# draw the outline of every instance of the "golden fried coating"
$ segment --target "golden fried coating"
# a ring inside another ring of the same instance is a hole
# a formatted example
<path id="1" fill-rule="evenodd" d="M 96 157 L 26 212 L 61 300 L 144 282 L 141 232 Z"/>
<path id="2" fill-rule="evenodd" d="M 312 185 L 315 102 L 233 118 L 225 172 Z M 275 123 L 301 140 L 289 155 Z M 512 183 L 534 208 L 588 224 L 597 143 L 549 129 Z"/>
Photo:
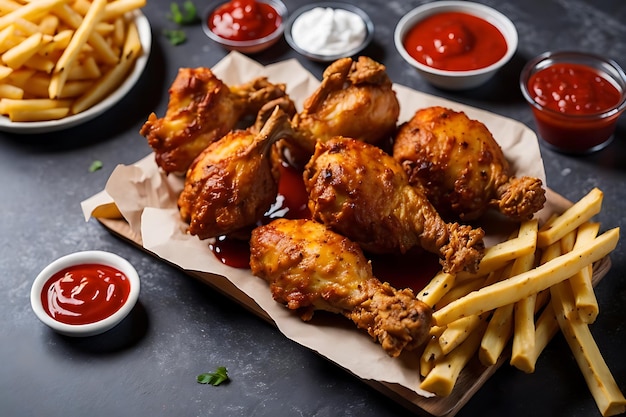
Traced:
<path id="1" fill-rule="evenodd" d="M 261 218 L 275 200 L 278 189 L 278 181 L 273 172 L 269 157 L 270 146 L 290 130 L 289 117 L 277 108 L 258 133 L 253 129 L 231 131 L 217 141 L 209 145 L 194 161 L 187 174 L 184 188 L 178 199 L 179 210 L 183 220 L 189 223 L 188 232 L 202 239 L 234 233 L 253 225 Z"/>
<path id="2" fill-rule="evenodd" d="M 510 168 L 501 148 L 485 125 L 477 120 L 469 119 L 465 113 L 455 111 L 442 107 L 430 107 L 417 111 L 413 117 L 399 128 L 394 144 L 393 156 L 404 168 L 409 175 L 410 183 L 423 185 L 431 202 L 446 219 L 474 220 L 482 216 L 488 208 L 493 207 L 514 220 L 527 220 L 545 204 L 545 192 L 540 179 L 528 177 L 509 177 Z"/>
<path id="3" fill-rule="evenodd" d="M 393 158 L 374 145 L 348 138 L 337 137 L 326 142 L 318 142 L 315 153 L 305 168 L 303 176 L 306 189 L 309 195 L 309 208 L 314 218 L 361 245 L 364 250 L 374 253 L 403 253 L 416 246 L 438 255 L 444 270 L 453 273 L 462 270 L 475 271 L 484 251 L 484 230 L 444 222 L 429 201 L 421 188 L 411 186 L 403 169 Z"/>
<path id="4" fill-rule="evenodd" d="M 411 289 L 396 290 L 387 283 L 382 283 L 373 276 L 371 266 L 358 245 L 313 220 L 295 220 L 280 219 L 254 229 L 250 243 L 251 254 L 250 265 L 253 273 L 269 283 L 273 298 L 290 309 L 298 311 L 304 320 L 310 320 L 315 310 L 322 310 L 344 315 L 353 321 L 358 328 L 366 330 L 383 348 L 391 357 L 396 357 L 404 350 L 411 350 L 420 346 L 428 337 L 432 319 L 432 311 L 427 305 L 416 299 Z"/>
<path id="5" fill-rule="evenodd" d="M 335 136 L 344 136 L 362 140 L 369 143 L 376 143 L 391 137 L 395 131 L 400 109 L 398 100 L 392 88 L 392 83 L 387 74 L 385 66 L 369 58 L 361 56 L 356 62 L 349 58 L 342 58 L 329 65 L 324 72 L 321 84 L 315 92 L 305 100 L 302 111 L 294 116 L 292 123 L 298 135 L 298 144 L 311 156 L 317 141 L 325 141 Z"/>
<path id="6" fill-rule="evenodd" d="M 157 164 L 167 173 L 184 173 L 195 158 L 211 143 L 217 140 L 236 127 L 243 118 L 249 116 L 254 117 L 267 102 L 286 96 L 284 84 L 270 84 L 265 78 L 258 78 L 244 84 L 230 87 L 222 82 L 209 68 L 181 68 L 169 90 L 169 101 L 165 117 L 159 118 L 152 112 L 140 131 L 154 151 Z"/>

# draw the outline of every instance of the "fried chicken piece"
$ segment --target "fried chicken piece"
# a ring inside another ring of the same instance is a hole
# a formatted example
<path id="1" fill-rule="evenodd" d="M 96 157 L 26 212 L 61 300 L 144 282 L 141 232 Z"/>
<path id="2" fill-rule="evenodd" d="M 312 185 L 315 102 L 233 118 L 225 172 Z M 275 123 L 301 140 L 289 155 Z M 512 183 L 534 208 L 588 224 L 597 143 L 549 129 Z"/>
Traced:
<path id="1" fill-rule="evenodd" d="M 169 102 L 165 116 L 159 119 L 155 113 L 151 114 L 140 130 L 140 134 L 144 136 L 155 153 L 157 165 L 168 173 L 184 173 L 195 158 L 211 143 L 219 139 L 231 130 L 237 127 L 238 123 L 248 116 L 254 117 L 265 104 L 273 100 L 287 97 L 284 84 L 270 84 L 266 78 L 261 77 L 244 84 L 230 87 L 217 78 L 209 68 L 181 68 L 169 90 Z"/>
<path id="2" fill-rule="evenodd" d="M 355 61 L 350 58 L 342 58 L 329 65 L 324 72 L 322 81 L 318 89 L 305 100 L 302 111 L 294 116 L 292 123 L 297 133 L 297 143 L 302 149 L 306 159 L 312 154 L 317 141 L 325 141 L 335 136 L 344 136 L 362 140 L 369 143 L 377 143 L 394 135 L 399 114 L 400 106 L 395 93 L 392 88 L 392 83 L 386 72 L 386 67 L 370 58 L 362 56 Z"/>
<path id="3" fill-rule="evenodd" d="M 289 116 L 277 108 L 258 133 L 253 129 L 231 131 L 217 141 L 209 145 L 194 161 L 187 174 L 184 188 L 179 197 L 178 202 L 180 214 L 183 220 L 189 223 L 188 232 L 203 239 L 234 233 L 253 225 L 259 221 L 275 200 L 278 190 L 278 182 L 268 156 L 272 144 L 290 131 Z"/>
<path id="4" fill-rule="evenodd" d="M 409 175 L 410 183 L 423 185 L 431 202 L 446 219 L 456 218 L 465 221 L 475 220 L 484 214 L 487 209 L 493 207 L 509 218 L 518 221 L 529 219 L 542 208 L 545 202 L 545 192 L 540 179 L 526 176 L 520 177 L 511 177 L 509 164 L 505 157 L 501 148 L 485 125 L 480 121 L 469 119 L 464 112 L 458 112 L 442 107 L 430 107 L 417 111 L 411 119 L 400 127 L 394 142 L 393 156 L 404 168 Z"/>
<path id="5" fill-rule="evenodd" d="M 322 310 L 344 315 L 355 323 L 358 328 L 366 330 L 383 348 L 391 357 L 396 357 L 404 350 L 411 350 L 421 346 L 428 337 L 432 319 L 432 312 L 429 306 L 418 300 L 410 289 L 397 290 L 387 283 L 381 283 L 372 273 L 371 265 L 357 244 L 330 230 L 320 223 L 310 220 L 277 219 L 266 225 L 254 228 L 250 244 L 251 255 L 250 262 L 252 273 L 268 281 L 274 300 L 300 313 L 303 320 L 310 320 L 315 310 Z"/>
<path id="6" fill-rule="evenodd" d="M 367 251 L 374 253 L 404 253 L 414 247 L 420 247 L 438 255 L 444 270 L 453 273 L 463 270 L 476 271 L 478 263 L 484 254 L 483 229 L 444 222 L 431 204 L 421 188 L 411 186 L 403 169 L 393 158 L 376 146 L 352 139 L 339 137 L 325 142 L 318 142 L 315 153 L 306 167 L 303 175 L 306 190 L 309 194 L 309 208 L 314 219 L 318 220 L 359 244 Z"/>

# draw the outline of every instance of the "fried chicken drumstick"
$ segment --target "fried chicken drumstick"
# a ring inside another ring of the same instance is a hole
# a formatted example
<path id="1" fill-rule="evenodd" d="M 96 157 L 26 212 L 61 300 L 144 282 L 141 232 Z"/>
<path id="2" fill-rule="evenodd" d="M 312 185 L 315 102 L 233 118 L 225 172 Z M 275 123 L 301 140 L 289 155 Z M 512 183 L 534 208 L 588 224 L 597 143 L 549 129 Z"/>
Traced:
<path id="1" fill-rule="evenodd" d="M 355 61 L 350 58 L 342 58 L 330 64 L 324 71 L 322 82 L 316 91 L 303 102 L 303 110 L 295 115 L 292 121 L 300 150 L 304 155 L 301 159 L 307 159 L 313 153 L 316 141 L 325 141 L 335 136 L 344 136 L 362 140 L 369 143 L 377 143 L 391 137 L 395 131 L 400 109 L 399 102 L 392 88 L 392 83 L 386 72 L 385 66 L 367 57 L 361 56 Z"/>
<path id="2" fill-rule="evenodd" d="M 344 315 L 370 334 L 390 356 L 396 357 L 404 350 L 410 350 L 420 346 L 428 338 L 432 315 L 430 307 L 418 300 L 410 289 L 396 290 L 387 283 L 381 283 L 372 273 L 372 268 L 358 245 L 315 221 L 279 219 L 254 229 L 250 243 L 251 254 L 250 265 L 253 273 L 269 283 L 273 298 L 290 309 L 299 311 L 303 320 L 310 320 L 315 310 L 322 310 Z"/>
<path id="3" fill-rule="evenodd" d="M 398 162 L 374 145 L 348 138 L 337 137 L 326 142 L 318 142 L 315 153 L 306 167 L 303 175 L 306 190 L 309 194 L 309 208 L 314 218 L 361 245 L 364 250 L 374 253 L 405 252 L 417 246 L 438 255 L 444 271 L 454 273 L 462 270 L 475 271 L 484 251 L 484 231 L 455 223 L 444 222 L 421 189 L 410 185 L 407 175 Z"/>
<path id="4" fill-rule="evenodd" d="M 278 178 L 276 178 L 268 155 L 273 143 L 290 131 L 289 117 L 277 107 L 258 133 L 254 127 L 244 130 L 233 130 L 217 141 L 209 145 L 194 161 L 187 174 L 184 188 L 179 197 L 178 204 L 182 219 L 189 223 L 188 232 L 203 239 L 234 233 L 253 225 L 260 220 L 275 200 L 278 190 Z"/>
<path id="5" fill-rule="evenodd" d="M 169 102 L 165 116 L 159 119 L 155 113 L 151 114 L 140 130 L 140 134 L 144 136 L 155 153 L 157 165 L 168 173 L 184 173 L 195 159 L 208 145 L 217 140 L 236 127 L 243 118 L 249 116 L 255 117 L 262 108 L 275 100 L 288 99 L 284 84 L 272 84 L 262 77 L 240 85 L 228 86 L 215 76 L 209 68 L 181 68 L 169 89 Z"/>
<path id="6" fill-rule="evenodd" d="M 423 185 L 431 202 L 446 219 L 454 218 L 468 221 L 477 219 L 490 207 L 496 209 L 506 216 L 517 221 L 532 218 L 533 214 L 542 208 L 545 202 L 545 192 L 540 179 L 526 176 L 520 177 L 511 177 L 509 165 L 500 147 L 486 126 L 481 122 L 469 119 L 465 113 L 455 111 L 442 107 L 430 107 L 416 111 L 412 119 L 402 125 L 399 129 L 394 142 L 393 156 L 404 168 L 409 175 L 410 183 Z"/>

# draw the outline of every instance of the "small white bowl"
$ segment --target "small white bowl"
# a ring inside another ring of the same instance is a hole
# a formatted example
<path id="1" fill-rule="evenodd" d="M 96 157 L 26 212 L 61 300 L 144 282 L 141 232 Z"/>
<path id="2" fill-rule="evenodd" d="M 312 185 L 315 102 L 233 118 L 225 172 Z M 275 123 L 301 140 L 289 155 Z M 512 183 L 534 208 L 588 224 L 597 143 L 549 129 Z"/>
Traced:
<path id="1" fill-rule="evenodd" d="M 370 44 L 374 36 L 374 26 L 373 22 L 367 13 L 360 8 L 354 5 L 346 3 L 329 1 L 331 2 L 323 2 L 311 3 L 301 7 L 292 13 L 286 24 L 285 33 L 285 38 L 288 44 L 297 52 L 303 56 L 313 61 L 320 62 L 332 62 L 345 57 L 354 57 Z M 333 53 L 318 53 L 308 50 L 296 41 L 293 31 L 294 25 L 302 15 L 318 8 L 344 11 L 351 13 L 361 19 L 365 32 L 363 40 L 358 45 Z"/>
<path id="2" fill-rule="evenodd" d="M 225 49 L 231 51 L 237 51 L 246 54 L 255 54 L 263 51 L 274 45 L 280 39 L 283 34 L 286 20 L 288 16 L 288 12 L 287 8 L 283 2 L 279 0 L 259 0 L 259 2 L 267 4 L 276 10 L 281 19 L 280 24 L 273 32 L 266 36 L 258 39 L 237 41 L 224 38 L 213 32 L 209 26 L 209 20 L 213 12 L 218 8 L 228 2 L 225 0 L 220 0 L 208 6 L 203 15 L 202 28 L 204 32 L 211 40 L 220 45 Z"/>
<path id="3" fill-rule="evenodd" d="M 102 251 L 84 251 L 70 254 L 55 260 L 42 270 L 35 279 L 31 288 L 30 299 L 32 308 L 38 318 L 45 324 L 60 334 L 77 337 L 84 337 L 97 335 L 106 332 L 122 321 L 131 311 L 136 304 L 140 290 L 140 280 L 134 267 L 125 259 L 115 254 Z M 70 267 L 85 264 L 99 264 L 112 267 L 123 273 L 128 279 L 130 286 L 130 290 L 126 301 L 117 311 L 105 318 L 98 321 L 86 324 L 69 324 L 58 321 L 47 313 L 42 302 L 42 292 L 47 281 L 58 272 Z"/>
<path id="4" fill-rule="evenodd" d="M 435 1 L 415 8 L 403 17 L 396 26 L 394 36 L 395 46 L 402 57 L 411 65 L 429 82 L 437 87 L 448 90 L 462 90 L 477 87 L 491 79 L 496 72 L 510 60 L 516 51 L 518 44 L 518 35 L 515 27 L 511 20 L 501 13 L 494 9 L 482 4 L 465 1 Z M 444 12 L 459 12 L 469 14 L 483 19 L 495 26 L 503 35 L 507 44 L 507 50 L 503 57 L 496 62 L 486 67 L 478 69 L 465 71 L 454 71 L 437 69 L 419 62 L 411 56 L 405 48 L 403 42 L 406 35 L 417 23 L 430 16 Z"/>

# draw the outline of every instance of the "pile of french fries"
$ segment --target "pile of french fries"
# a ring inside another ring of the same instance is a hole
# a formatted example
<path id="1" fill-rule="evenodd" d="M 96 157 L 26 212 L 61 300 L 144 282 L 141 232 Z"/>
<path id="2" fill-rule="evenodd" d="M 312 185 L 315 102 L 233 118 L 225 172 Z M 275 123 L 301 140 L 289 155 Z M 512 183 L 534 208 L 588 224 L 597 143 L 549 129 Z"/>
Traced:
<path id="1" fill-rule="evenodd" d="M 510 364 L 527 373 L 533 372 L 539 355 L 559 329 L 563 332 L 601 414 L 606 417 L 626 412 L 626 401 L 595 343 L 589 328 L 598 315 L 598 305 L 592 284 L 593 264 L 606 256 L 617 246 L 620 228 L 615 228 L 598 235 L 600 224 L 590 221 L 601 209 L 603 193 L 596 187 L 560 215 L 555 215 L 539 228 L 536 219 L 521 223 L 517 233 L 504 242 L 488 248 L 476 274 L 461 273 L 456 276 L 440 272 L 417 296 L 433 308 L 435 326 L 431 329 L 432 338 L 425 347 L 420 360 L 421 388 L 441 396 L 449 396 L 462 370 L 471 359 L 477 356 L 484 366 L 493 366 L 510 345 Z"/>
<path id="2" fill-rule="evenodd" d="M 133 67 L 142 50 L 138 31 L 130 12 L 145 5 L 146 0 L 0 0 L 0 113 L 15 122 L 27 122 L 59 119 L 82 112 L 101 101 L 119 86 Z"/>

